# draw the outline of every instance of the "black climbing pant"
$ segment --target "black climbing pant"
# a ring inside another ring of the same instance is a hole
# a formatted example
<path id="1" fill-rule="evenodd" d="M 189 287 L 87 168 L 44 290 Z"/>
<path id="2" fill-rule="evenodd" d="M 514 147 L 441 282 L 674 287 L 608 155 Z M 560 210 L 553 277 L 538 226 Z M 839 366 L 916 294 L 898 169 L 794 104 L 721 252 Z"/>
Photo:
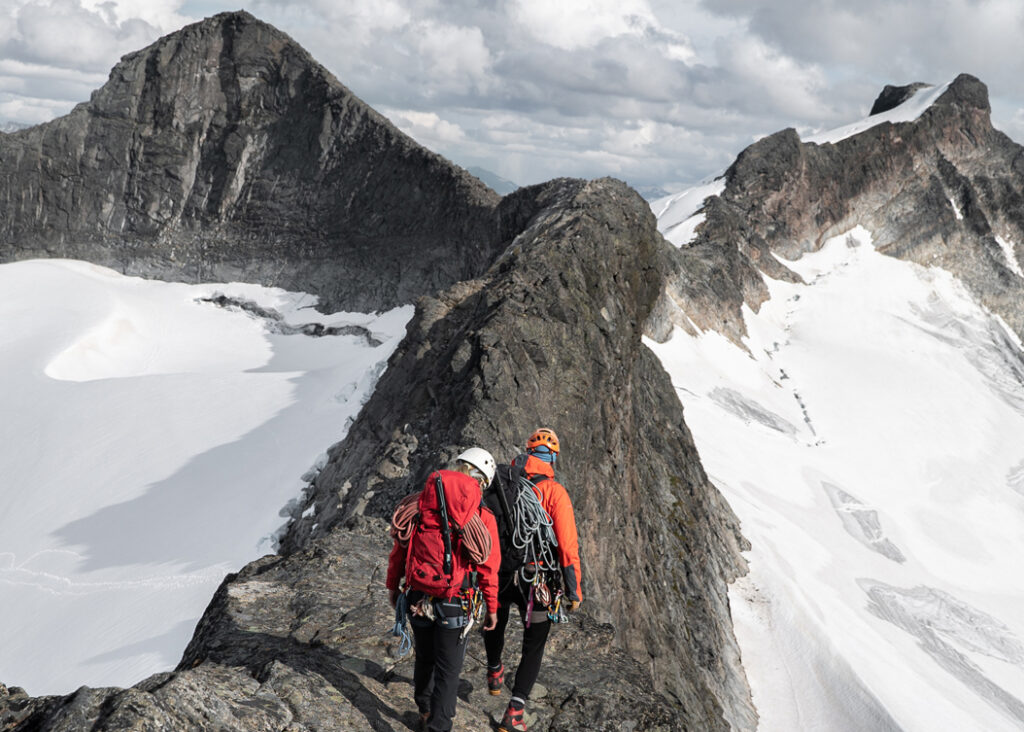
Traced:
<path id="1" fill-rule="evenodd" d="M 503 584 L 504 589 L 499 593 L 498 623 L 494 630 L 483 632 L 488 665 L 492 669 L 500 664 L 505 641 L 505 631 L 509 619 L 511 605 L 516 605 L 524 623 L 522 652 L 520 662 L 516 671 L 512 695 L 523 700 L 527 700 L 538 677 L 543 657 L 544 649 L 551 625 L 543 608 L 539 606 L 532 612 L 530 627 L 525 627 L 527 604 L 518 586 L 510 581 Z"/>
<path id="2" fill-rule="evenodd" d="M 426 728 L 431 732 L 447 732 L 452 729 L 452 721 L 456 711 L 458 685 L 467 645 L 466 640 L 461 638 L 462 628 L 447 629 L 430 620 L 415 617 L 410 620 L 413 629 L 415 644 L 414 682 L 414 699 L 421 714 L 430 712 Z"/>

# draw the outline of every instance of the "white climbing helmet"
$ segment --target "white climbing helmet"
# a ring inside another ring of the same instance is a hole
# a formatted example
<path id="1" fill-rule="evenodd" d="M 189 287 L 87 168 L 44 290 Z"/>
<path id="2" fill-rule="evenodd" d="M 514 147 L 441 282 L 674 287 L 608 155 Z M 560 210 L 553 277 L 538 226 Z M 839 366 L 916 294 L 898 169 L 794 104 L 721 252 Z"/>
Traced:
<path id="1" fill-rule="evenodd" d="M 496 470 L 496 463 L 492 455 L 487 450 L 477 447 L 473 447 L 468 449 L 456 457 L 457 461 L 464 462 L 477 469 L 483 474 L 486 480 L 486 484 L 488 487 L 493 479 Z"/>

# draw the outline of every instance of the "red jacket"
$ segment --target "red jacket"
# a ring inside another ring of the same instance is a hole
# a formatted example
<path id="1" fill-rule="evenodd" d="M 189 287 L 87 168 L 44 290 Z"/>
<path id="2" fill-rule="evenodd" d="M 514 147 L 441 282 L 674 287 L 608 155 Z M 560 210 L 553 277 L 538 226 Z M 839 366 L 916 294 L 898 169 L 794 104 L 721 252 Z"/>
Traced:
<path id="1" fill-rule="evenodd" d="M 498 533 L 495 519 L 490 510 L 480 505 L 478 510 L 482 521 L 491 536 L 492 550 L 487 560 L 478 565 L 470 565 L 469 569 L 477 569 L 477 582 L 489 612 L 498 612 L 498 571 L 501 561 L 501 554 Z M 386 585 L 389 590 L 399 590 L 406 573 L 407 546 L 395 540 L 389 558 Z M 453 588 L 447 597 L 452 597 L 458 594 L 461 588 Z M 439 471 L 444 475 L 450 471 Z M 460 474 L 460 478 L 466 477 Z"/>
<path id="2" fill-rule="evenodd" d="M 554 470 L 551 464 L 532 456 L 528 456 L 522 468 L 528 476 L 539 475 L 549 476 L 548 480 L 536 481 L 536 492 L 542 505 L 553 521 L 553 527 L 558 544 L 559 558 L 566 587 L 566 594 L 570 600 L 582 601 L 581 582 L 581 570 L 578 543 L 578 536 L 572 503 L 566 490 L 554 477 Z"/>

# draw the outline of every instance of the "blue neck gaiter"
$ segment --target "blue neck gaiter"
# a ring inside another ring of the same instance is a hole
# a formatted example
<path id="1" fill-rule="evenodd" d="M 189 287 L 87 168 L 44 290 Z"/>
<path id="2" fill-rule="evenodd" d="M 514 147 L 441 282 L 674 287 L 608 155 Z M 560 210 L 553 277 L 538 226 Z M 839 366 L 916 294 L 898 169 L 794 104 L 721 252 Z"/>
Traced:
<path id="1" fill-rule="evenodd" d="M 542 445 L 529 450 L 528 449 L 528 454 L 537 458 L 538 459 L 551 464 L 555 463 L 557 458 L 557 453 L 552 452 L 548 447 Z"/>

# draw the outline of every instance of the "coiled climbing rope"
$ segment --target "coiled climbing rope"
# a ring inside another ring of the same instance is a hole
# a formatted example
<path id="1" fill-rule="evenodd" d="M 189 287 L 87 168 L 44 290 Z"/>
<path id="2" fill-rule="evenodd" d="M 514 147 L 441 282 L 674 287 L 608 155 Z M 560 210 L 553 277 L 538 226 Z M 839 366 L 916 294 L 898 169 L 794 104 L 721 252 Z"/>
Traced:
<path id="1" fill-rule="evenodd" d="M 462 546 L 469 561 L 475 564 L 481 564 L 490 556 L 492 549 L 492 537 L 478 513 L 474 513 L 460 530 L 462 538 Z M 393 514 L 390 529 L 391 537 L 403 545 L 407 545 L 415 530 L 418 520 L 418 500 L 421 493 L 415 493 L 407 496 L 401 501 Z"/>
<path id="2" fill-rule="evenodd" d="M 553 528 L 553 521 L 540 502 L 535 492 L 535 485 L 526 478 L 519 478 L 522 484 L 513 507 L 512 528 L 512 542 L 514 547 L 523 553 L 524 564 L 519 570 L 521 579 L 528 584 L 536 581 L 540 566 L 551 570 L 560 566 L 553 552 L 558 544 Z"/>

